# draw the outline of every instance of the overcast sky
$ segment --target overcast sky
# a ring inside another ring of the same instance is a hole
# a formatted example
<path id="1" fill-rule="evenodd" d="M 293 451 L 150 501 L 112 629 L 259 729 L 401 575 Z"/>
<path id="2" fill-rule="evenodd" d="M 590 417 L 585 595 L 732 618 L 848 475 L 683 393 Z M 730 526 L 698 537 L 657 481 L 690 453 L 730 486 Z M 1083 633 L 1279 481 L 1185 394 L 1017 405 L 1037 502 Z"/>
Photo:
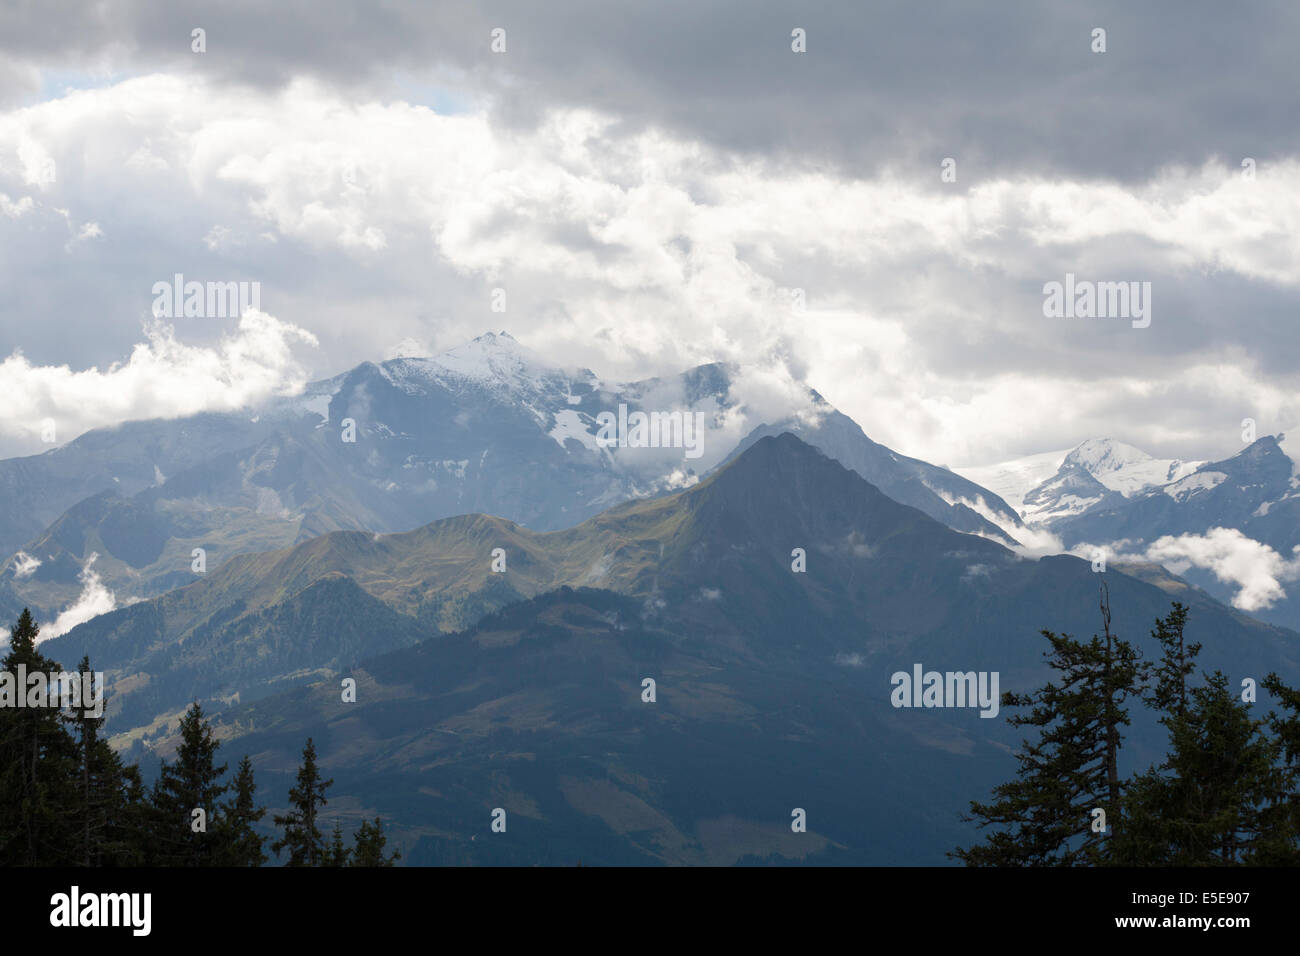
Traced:
<path id="1" fill-rule="evenodd" d="M 1242 418 L 1256 418 L 1261 435 L 1300 421 L 1300 4 L 997 2 L 704 3 L 521 2 L 89 4 L 21 1 L 0 6 L 0 288 L 0 455 L 40 450 L 38 421 L 51 416 L 71 431 L 112 420 L 230 406 L 373 359 L 446 350 L 488 330 L 505 330 L 556 364 L 586 366 L 611 379 L 672 373 L 705 361 L 732 360 L 802 377 L 882 443 L 943 465 L 977 465 L 1111 436 L 1166 457 L 1221 458 L 1240 450 Z M 1069 274 L 1088 280 L 1151 282 L 1151 320 L 1045 317 L 1043 285 Z M 263 316 L 154 320 L 152 287 L 180 272 L 190 281 L 259 281 Z M 492 312 L 492 289 L 506 289 L 506 313 Z M 941 181 L 943 159 L 955 159 L 956 182 Z M 792 51 L 794 29 L 806 31 L 806 52 Z M 803 289 L 805 310 L 791 308 L 790 289 Z M 494 29 L 504 29 L 505 52 L 492 52 Z"/>

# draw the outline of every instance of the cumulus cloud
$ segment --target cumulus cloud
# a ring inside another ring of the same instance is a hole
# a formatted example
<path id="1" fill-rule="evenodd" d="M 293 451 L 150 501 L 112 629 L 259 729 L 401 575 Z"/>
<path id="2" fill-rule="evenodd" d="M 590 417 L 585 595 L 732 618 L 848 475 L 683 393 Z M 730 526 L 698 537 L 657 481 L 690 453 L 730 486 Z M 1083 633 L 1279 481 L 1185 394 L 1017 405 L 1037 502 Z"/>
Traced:
<path id="1" fill-rule="evenodd" d="M 1159 563 L 1178 576 L 1194 567 L 1210 571 L 1219 581 L 1236 589 L 1231 604 L 1246 612 L 1265 611 L 1288 596 L 1283 584 L 1300 579 L 1300 545 L 1293 549 L 1294 557 L 1289 559 L 1269 546 L 1251 538 L 1235 528 L 1216 527 L 1203 534 L 1165 535 L 1144 548 L 1127 538 L 1100 544 L 1081 542 L 1067 549 L 1061 539 L 1046 530 L 1014 529 L 1022 544 L 1012 550 L 1025 557 L 1034 559 L 1046 555 L 1067 553 L 1092 563 L 1101 557 L 1110 565 L 1130 561 Z"/>
<path id="2" fill-rule="evenodd" d="M 309 332 L 254 309 L 241 315 L 237 330 L 212 347 L 187 345 L 178 339 L 174 326 L 157 320 L 146 327 L 146 341 L 135 346 L 127 360 L 99 369 L 74 370 L 66 366 L 35 366 L 17 351 L 0 363 L 0 392 L 6 396 L 7 414 L 0 421 L 0 432 L 11 435 L 40 434 L 48 421 L 54 423 L 57 440 L 70 439 L 88 429 L 134 419 L 181 417 L 205 411 L 237 409 L 276 394 L 289 393 L 303 385 L 303 374 L 293 358 L 291 347 L 296 341 L 316 345 L 316 338 Z"/>
<path id="3" fill-rule="evenodd" d="M 1003 528 L 1019 543 L 1011 547 L 1013 551 L 1025 558 L 1036 559 L 1043 556 L 1065 553 L 1067 549 L 1060 537 L 1045 529 L 1026 526 L 1019 527 Z"/>
<path id="4" fill-rule="evenodd" d="M 0 193 L 0 212 L 11 219 L 15 219 L 33 210 L 35 206 L 33 199 L 28 195 L 15 201 L 5 193 Z"/>
<path id="5" fill-rule="evenodd" d="M 19 579 L 25 578 L 31 576 L 39 567 L 42 562 L 38 559 L 30 555 L 23 551 L 19 551 L 14 555 L 13 574 L 14 578 Z"/>
<path id="6" fill-rule="evenodd" d="M 1189 534 L 1161 537 L 1148 547 L 1145 553 L 1147 558 L 1165 564 L 1173 573 L 1180 574 L 1192 566 L 1210 570 L 1220 581 L 1239 588 L 1231 603 L 1243 611 L 1263 610 L 1286 598 L 1283 582 L 1300 579 L 1300 545 L 1295 549 L 1296 557 L 1288 559 L 1267 545 L 1249 538 L 1237 529 L 1217 527 L 1203 535 Z"/>
<path id="7" fill-rule="evenodd" d="M 747 432 L 762 423 L 774 424 L 788 418 L 803 426 L 814 428 L 820 426 L 827 413 L 826 407 L 815 403 L 806 382 L 806 369 L 792 366 L 791 347 L 787 345 L 784 351 L 767 355 L 761 362 L 736 367 L 729 391 L 729 397 L 738 404 L 728 417 L 740 416 L 735 428 Z"/>
<path id="8" fill-rule="evenodd" d="M 93 551 L 79 575 L 82 591 L 74 603 L 59 614 L 54 622 L 42 628 L 38 639 L 43 641 L 62 636 L 75 627 L 97 616 L 114 610 L 116 603 L 115 594 L 105 587 L 99 574 L 92 569 L 98 557 Z"/>
<path id="9" fill-rule="evenodd" d="M 356 97 L 301 78 L 267 94 L 194 76 L 145 75 L 0 115 L 0 144 L 22 142 L 57 162 L 58 180 L 42 190 L 26 186 L 23 160 L 0 145 L 0 180 L 26 219 L 58 218 L 47 240 L 79 264 L 67 284 L 24 284 L 43 234 L 0 241 L 0 275 L 33 301 L 0 303 L 0 332 L 17 337 L 20 310 L 78 316 L 89 299 L 111 316 L 91 335 L 55 335 L 31 323 L 20 326 L 27 353 L 65 357 L 70 350 L 116 348 L 119 356 L 161 262 L 196 255 L 213 269 L 263 276 L 281 314 L 326 342 L 315 372 L 332 375 L 366 357 L 459 345 L 483 331 L 488 319 L 561 366 L 584 365 L 608 376 L 666 375 L 702 362 L 724 359 L 753 370 L 736 387 L 757 408 L 767 395 L 794 401 L 793 381 L 805 379 L 879 442 L 931 461 L 995 461 L 1109 432 L 1118 415 L 1133 426 L 1126 440 L 1183 458 L 1215 458 L 1235 440 L 1232 430 L 1209 428 L 1227 406 L 1300 418 L 1300 340 L 1278 332 L 1300 296 L 1300 162 L 1282 157 L 1263 164 L 1252 181 L 1226 159 L 1160 168 L 1145 178 L 1120 183 L 1002 169 L 946 191 L 902 168 L 852 172 L 811 162 L 737 157 L 679 130 L 623 124 L 615 112 L 557 105 L 528 126 L 506 126 L 486 108 L 447 114 L 405 100 Z M 1044 319 L 1041 286 L 1068 271 L 1090 278 L 1154 282 L 1153 326 Z M 107 236 L 150 234 L 158 245 L 74 241 L 53 204 Z M 505 316 L 487 311 L 493 288 L 509 292 Z M 120 203 L 103 199 L 104 181 L 113 181 Z"/>

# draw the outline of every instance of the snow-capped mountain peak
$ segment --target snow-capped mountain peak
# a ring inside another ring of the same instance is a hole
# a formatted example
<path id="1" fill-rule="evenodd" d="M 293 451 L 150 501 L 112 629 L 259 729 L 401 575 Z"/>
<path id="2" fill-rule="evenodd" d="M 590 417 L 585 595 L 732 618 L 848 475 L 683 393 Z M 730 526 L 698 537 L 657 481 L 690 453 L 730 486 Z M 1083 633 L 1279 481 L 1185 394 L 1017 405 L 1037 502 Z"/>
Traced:
<path id="1" fill-rule="evenodd" d="M 411 357 L 394 359 L 383 363 L 384 370 L 395 375 L 440 374 L 450 374 L 484 383 L 489 382 L 515 379 L 527 369 L 549 370 L 544 360 L 523 346 L 506 332 L 496 333 L 488 332 L 463 345 L 458 346 L 436 356 L 419 358 Z"/>
<path id="2" fill-rule="evenodd" d="M 1069 453 L 1062 463 L 1062 469 L 1073 468 L 1082 469 L 1107 488 L 1129 498 L 1151 487 L 1177 481 L 1196 471 L 1204 462 L 1187 462 L 1177 459 L 1157 459 L 1131 445 L 1108 438 L 1085 440 Z"/>
<path id="3" fill-rule="evenodd" d="M 1082 514 L 1117 495 L 1127 499 L 1180 480 L 1194 473 L 1204 462 L 1154 458 L 1136 447 L 1110 438 L 1088 439 L 1068 451 L 1046 452 L 993 465 L 960 469 L 963 476 L 993 490 L 1013 507 L 1028 524 L 1039 525 Z"/>
<path id="4" fill-rule="evenodd" d="M 458 390 L 466 387 L 487 389 L 496 392 L 506 392 L 523 399 L 539 395 L 570 394 L 572 385 L 580 382 L 584 393 L 596 383 L 595 375 L 587 369 L 566 370 L 555 367 L 502 330 L 497 333 L 489 332 L 437 356 L 422 358 L 397 358 L 381 363 L 381 371 L 393 384 L 405 391 L 419 393 L 426 392 L 431 385 Z"/>

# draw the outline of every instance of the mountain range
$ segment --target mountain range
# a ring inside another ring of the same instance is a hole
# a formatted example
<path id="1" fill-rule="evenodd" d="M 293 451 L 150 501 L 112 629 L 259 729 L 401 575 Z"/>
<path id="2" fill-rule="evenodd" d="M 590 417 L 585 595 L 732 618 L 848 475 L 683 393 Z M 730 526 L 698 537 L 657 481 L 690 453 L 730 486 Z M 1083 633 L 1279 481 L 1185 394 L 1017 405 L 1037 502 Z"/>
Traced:
<path id="1" fill-rule="evenodd" d="M 1300 635 L 1226 605 L 1237 595 L 1195 561 L 1181 567 L 1167 540 L 1228 527 L 1282 550 L 1295 538 L 1295 470 L 1282 437 L 1264 437 L 1223 463 L 1158 460 L 1109 439 L 961 475 L 881 446 L 809 388 L 778 413 L 759 414 L 744 368 L 710 363 L 666 379 L 606 383 L 589 370 L 551 368 L 501 332 L 435 358 L 370 362 L 244 413 L 136 423 L 90 433 L 41 456 L 0 462 L 0 480 L 13 492 L 1 510 L 0 613 L 31 605 L 45 628 L 43 651 L 66 664 L 86 655 L 109 677 L 108 728 L 114 746 L 147 769 L 175 749 L 177 718 L 195 700 L 203 704 L 232 753 L 251 753 L 267 794 L 286 793 L 307 735 L 336 784 L 330 812 L 350 821 L 381 815 L 410 863 L 944 863 L 944 851 L 972 838 L 961 811 L 1011 772 L 1017 735 L 973 706 L 901 709 L 890 703 L 896 672 L 998 674 L 1001 691 L 1026 691 L 1045 680 L 1043 628 L 1084 636 L 1096 632 L 1102 583 L 1114 609 L 1114 630 L 1141 643 L 1173 599 L 1187 604 L 1205 668 L 1222 668 L 1234 682 L 1275 671 L 1294 684 L 1300 676 Z M 1128 768 L 1162 758 L 1162 729 L 1138 719 L 1123 753 Z M 1065 550 L 1111 544 L 1115 559 L 1104 570 L 1078 554 L 1037 554 L 1022 544 L 1048 534 Z M 658 421 L 660 442 L 640 443 L 627 433 L 638 412 Z M 511 839 L 488 830 L 489 814 L 505 809 Z M 790 830 L 795 810 L 808 813 L 808 833 Z M 341 699 L 344 679 L 356 680 L 357 700 Z"/>
<path id="2" fill-rule="evenodd" d="M 676 493 L 621 504 L 570 529 L 540 533 L 489 515 L 462 516 L 396 535 L 336 531 L 279 551 L 235 557 L 200 582 L 91 620 L 43 647 L 56 660 L 90 653 L 116 690 L 107 710 L 120 746 L 166 753 L 178 714 L 194 698 L 215 711 L 232 750 L 249 752 L 281 790 L 308 734 L 345 799 L 338 812 L 384 815 L 416 862 L 808 862 L 937 863 L 964 831 L 958 816 L 966 800 L 1006 773 L 1013 739 L 1002 721 L 983 719 L 975 709 L 898 710 L 890 705 L 890 675 L 918 663 L 938 671 L 998 672 L 1003 690 L 1027 689 L 1043 679 L 1041 627 L 1081 634 L 1096 630 L 1099 575 L 1075 556 L 1028 559 L 984 537 L 959 533 L 889 496 L 788 432 L 762 438 L 706 479 Z M 1191 605 L 1196 636 L 1206 635 L 1204 661 L 1236 677 L 1300 673 L 1300 637 L 1229 610 L 1171 577 L 1161 587 L 1111 570 L 1105 574 L 1119 632 L 1138 638 L 1176 597 Z M 482 842 L 490 812 L 500 806 L 515 818 L 523 840 Z M 1158 756 L 1159 733 L 1149 727 L 1135 729 L 1132 760 Z M 789 815 L 797 807 L 810 813 L 809 840 L 790 842 Z M 357 702 L 340 699 L 343 677 L 357 680 Z M 658 684 L 653 705 L 640 698 L 646 677 Z"/>
<path id="3" fill-rule="evenodd" d="M 1019 511 L 1025 527 L 1033 531 L 1048 531 L 1058 539 L 1059 549 L 1099 550 L 1119 560 L 1136 558 L 1158 561 L 1218 599 L 1233 604 L 1271 622 L 1300 629 L 1300 603 L 1286 589 L 1300 578 L 1300 457 L 1282 435 L 1258 437 L 1229 458 L 1210 462 L 1155 459 L 1129 445 L 1108 439 L 1086 441 L 1067 453 L 1044 454 L 992 467 L 962 470 L 971 480 L 986 481 Z"/>
<path id="4" fill-rule="evenodd" d="M 243 414 L 204 415 L 97 430 L 42 455 L 0 462 L 4 506 L 0 511 L 0 614 L 10 618 L 26 605 L 46 623 L 65 615 L 59 634 L 94 610 L 156 596 L 215 569 L 234 555 L 283 547 L 335 530 L 406 531 L 442 517 L 478 512 L 495 515 L 540 531 L 569 527 L 620 502 L 652 496 L 694 483 L 747 443 L 774 431 L 793 430 L 891 495 L 956 528 L 1011 542 L 1020 519 L 998 496 L 947 470 L 900 455 L 870 440 L 857 425 L 808 389 L 802 404 L 772 423 L 759 420 L 733 392 L 739 369 L 716 364 L 699 366 L 673 378 L 607 384 L 588 370 L 551 368 L 506 334 L 490 333 L 436 358 L 369 363 Z M 678 447 L 607 447 L 600 442 L 600 415 L 620 409 L 699 416 L 698 457 Z"/>

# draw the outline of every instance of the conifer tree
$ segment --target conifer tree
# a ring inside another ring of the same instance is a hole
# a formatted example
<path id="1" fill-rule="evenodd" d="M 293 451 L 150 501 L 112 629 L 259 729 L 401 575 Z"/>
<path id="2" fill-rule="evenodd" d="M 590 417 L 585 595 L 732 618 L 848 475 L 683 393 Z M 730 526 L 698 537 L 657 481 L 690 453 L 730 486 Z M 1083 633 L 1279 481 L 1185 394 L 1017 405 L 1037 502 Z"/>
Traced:
<path id="1" fill-rule="evenodd" d="M 1284 760 L 1289 764 L 1300 764 L 1300 691 L 1283 683 L 1276 672 L 1267 675 L 1263 683 L 1264 688 L 1279 701 L 1283 710 L 1282 714 L 1271 713 L 1269 723 L 1282 745 Z"/>
<path id="2" fill-rule="evenodd" d="M 344 867 L 349 865 L 351 851 L 345 846 L 343 838 L 343 831 L 341 822 L 336 822 L 334 828 L 331 841 L 325 852 L 322 865 L 328 867 Z"/>
<path id="3" fill-rule="evenodd" d="M 289 849 L 288 866 L 320 866 L 324 861 L 326 850 L 322 836 L 317 827 L 320 808 L 328 803 L 323 794 L 334 781 L 321 779 L 316 763 L 316 755 L 312 738 L 308 738 L 303 754 L 303 762 L 297 774 L 297 781 L 289 794 L 290 808 L 287 814 L 274 816 L 273 822 L 284 829 L 283 836 L 271 846 L 278 857 L 284 849 Z"/>
<path id="4" fill-rule="evenodd" d="M 1173 849 L 1172 820 L 1186 815 L 1186 791 L 1176 777 L 1169 774 L 1170 765 L 1167 761 L 1159 767 L 1153 767 L 1129 780 L 1124 799 L 1124 818 L 1127 825 L 1109 843 L 1108 864 L 1124 866 L 1147 866 L 1168 865 Z M 1160 657 L 1150 669 L 1142 699 L 1160 715 L 1159 720 L 1172 735 L 1186 716 L 1188 697 L 1187 681 L 1195 666 L 1195 659 L 1201 649 L 1201 643 L 1188 643 L 1185 638 L 1187 610 L 1181 603 L 1172 602 L 1170 614 L 1157 621 L 1151 635 L 1160 648 Z"/>
<path id="5" fill-rule="evenodd" d="M 222 866 L 255 867 L 263 865 L 268 859 L 264 851 L 265 838 L 256 832 L 255 825 L 266 814 L 266 809 L 256 805 L 255 797 L 256 785 L 250 759 L 246 754 L 241 760 L 231 786 L 234 792 L 233 799 L 223 805 L 217 832 L 219 849 L 218 860 Z"/>
<path id="6" fill-rule="evenodd" d="M 60 665 L 41 654 L 37 648 L 38 628 L 28 609 L 24 609 L 12 629 L 8 652 L 0 663 L 0 670 L 9 673 L 0 689 L 0 865 L 54 866 L 82 862 L 73 821 L 76 811 L 76 749 L 58 706 L 18 706 L 20 694 L 24 704 L 41 703 L 29 695 L 29 686 L 20 686 L 19 675 L 45 675 L 61 671 Z"/>
<path id="7" fill-rule="evenodd" d="M 1276 673 L 1270 673 L 1263 682 L 1263 686 L 1281 705 L 1282 711 L 1269 713 L 1268 724 L 1279 744 L 1281 764 L 1288 775 L 1285 796 L 1273 807 L 1264 813 L 1272 829 L 1272 839 L 1262 843 L 1251 862 L 1264 865 L 1289 866 L 1300 865 L 1300 767 L 1300 690 L 1286 685 Z"/>
<path id="8" fill-rule="evenodd" d="M 1185 643 L 1186 608 L 1174 602 L 1170 616 L 1158 621 L 1153 635 L 1163 650 L 1146 697 L 1169 732 L 1169 753 L 1164 763 L 1134 778 L 1125 796 L 1127 829 L 1113 842 L 1109 863 L 1126 866 L 1233 865 L 1248 862 L 1287 862 L 1294 851 L 1296 826 L 1294 801 L 1288 794 L 1295 789 L 1295 768 L 1285 764 L 1283 739 L 1270 737 L 1265 730 L 1270 721 L 1251 718 L 1250 705 L 1235 696 L 1222 672 L 1204 676 L 1206 685 L 1189 689 L 1187 680 L 1202 645 Z"/>
<path id="9" fill-rule="evenodd" d="M 1169 616 L 1157 620 L 1152 636 L 1161 647 L 1161 657 L 1151 670 L 1151 684 L 1145 696 L 1148 703 L 1162 714 L 1162 723 L 1166 724 L 1186 712 L 1188 699 L 1187 680 L 1194 670 L 1196 658 L 1203 646 L 1199 643 L 1187 643 L 1184 636 L 1187 618 L 1187 608 L 1179 602 L 1172 602 Z"/>
<path id="10" fill-rule="evenodd" d="M 1103 837 L 1092 830 L 1094 808 L 1105 810 L 1108 828 L 1120 826 L 1122 789 L 1117 768 L 1123 728 L 1129 724 L 1126 700 L 1139 693 L 1145 670 L 1135 648 L 1111 632 L 1108 593 L 1103 584 L 1101 602 L 1104 635 L 1085 642 L 1043 630 L 1051 648 L 1044 655 L 1058 677 L 1030 695 L 1003 694 L 1003 706 L 1029 709 L 1008 719 L 1012 726 L 1036 729 L 1037 741 L 1024 740 L 1018 755 L 1017 779 L 995 787 L 991 803 L 972 802 L 968 821 L 978 821 L 981 828 L 994 827 L 983 844 L 956 850 L 949 855 L 971 866 L 1090 865 L 1104 859 Z"/>
<path id="11" fill-rule="evenodd" d="M 221 825 L 219 800 L 230 787 L 219 782 L 227 770 L 227 765 L 215 765 L 215 755 L 221 744 L 215 739 L 199 704 L 195 701 L 180 721 L 181 741 L 174 764 L 164 762 L 152 792 L 154 857 L 156 865 L 175 866 L 209 866 L 217 864 L 219 843 L 215 835 Z M 200 833 L 194 830 L 194 811 L 198 809 L 204 810 L 205 829 Z"/>
<path id="12" fill-rule="evenodd" d="M 86 866 L 111 866 L 128 864 L 134 860 L 144 840 L 141 833 L 142 819 L 131 803 L 138 781 L 138 774 L 131 774 L 101 734 L 104 717 L 94 715 L 84 706 L 74 708 L 68 720 L 74 730 L 77 769 L 75 810 L 80 846 L 80 864 Z M 77 671 L 79 675 L 93 675 L 88 658 L 84 656 Z"/>
<path id="13" fill-rule="evenodd" d="M 355 867 L 392 867 L 402 854 L 394 850 L 391 855 L 385 855 L 386 840 L 380 818 L 376 817 L 372 824 L 364 820 L 355 836 L 355 843 L 351 865 Z"/>
<path id="14" fill-rule="evenodd" d="M 1186 714 L 1171 723 L 1171 753 L 1168 766 L 1174 777 L 1174 804 L 1168 809 L 1167 826 L 1170 836 L 1168 863 L 1181 866 L 1232 865 L 1251 860 L 1258 853 L 1270 850 L 1283 834 L 1278 834 L 1268 810 L 1283 800 L 1290 776 L 1280 764 L 1281 743 L 1263 732 L 1266 720 L 1252 718 L 1249 705 L 1239 699 L 1228 686 L 1228 679 L 1219 671 L 1206 677 L 1206 686 L 1191 689 Z"/>
<path id="15" fill-rule="evenodd" d="M 1124 826 L 1108 843 L 1104 863 L 1113 866 L 1168 866 L 1172 844 L 1171 821 L 1176 803 L 1180 798 L 1176 780 L 1165 774 L 1158 767 L 1151 767 L 1144 772 L 1136 775 L 1125 784 L 1123 811 Z"/>
<path id="16" fill-rule="evenodd" d="M 124 804 L 120 823 L 109 831 L 114 835 L 110 842 L 114 858 L 113 862 L 105 865 L 130 866 L 157 865 L 155 847 L 152 839 L 153 821 L 153 809 L 148 792 L 143 784 L 138 766 L 132 764 L 123 766 L 123 794 Z"/>

